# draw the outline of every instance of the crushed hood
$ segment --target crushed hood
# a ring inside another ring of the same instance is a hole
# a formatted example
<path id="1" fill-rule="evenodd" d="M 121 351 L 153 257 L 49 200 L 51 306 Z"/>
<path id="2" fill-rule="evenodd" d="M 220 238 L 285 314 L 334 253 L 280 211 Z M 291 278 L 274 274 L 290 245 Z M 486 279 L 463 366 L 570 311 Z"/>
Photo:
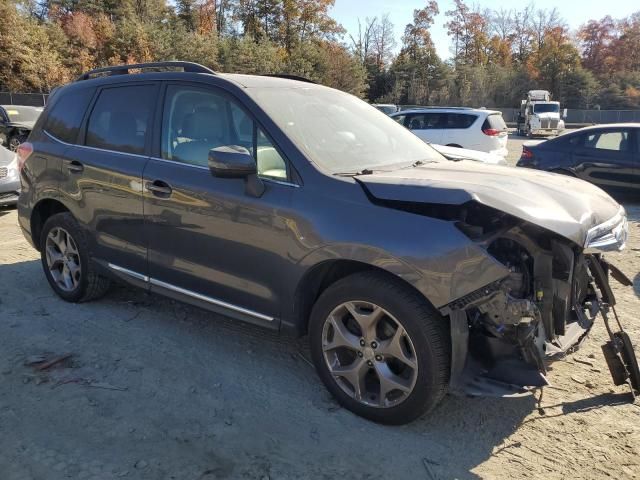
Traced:
<path id="1" fill-rule="evenodd" d="M 437 162 L 414 168 L 409 168 L 355 177 L 373 197 L 383 200 L 430 203 L 437 204 L 460 205 L 470 201 L 475 201 L 552 231 L 582 246 L 585 242 L 588 229 L 612 218 L 620 211 L 620 205 L 601 189 L 584 181 L 563 175 L 521 168 L 488 165 L 470 161 L 454 162 Z"/>

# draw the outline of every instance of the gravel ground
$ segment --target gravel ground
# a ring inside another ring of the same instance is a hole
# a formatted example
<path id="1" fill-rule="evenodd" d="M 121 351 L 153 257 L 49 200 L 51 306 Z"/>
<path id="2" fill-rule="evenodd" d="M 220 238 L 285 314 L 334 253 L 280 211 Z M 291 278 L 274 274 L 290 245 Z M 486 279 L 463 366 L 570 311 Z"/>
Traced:
<path id="1" fill-rule="evenodd" d="M 545 389 L 541 412 L 532 396 L 516 399 L 473 399 L 448 396 L 431 415 L 404 427 L 386 427 L 367 422 L 340 408 L 324 389 L 309 363 L 305 340 L 291 340 L 178 303 L 126 287 L 115 288 L 101 301 L 79 305 L 67 304 L 54 296 L 42 274 L 38 254 L 27 245 L 16 225 L 16 210 L 0 210 L 0 469 L 0 480 L 113 479 L 182 479 L 245 478 L 249 479 L 338 478 L 362 479 L 399 478 L 431 480 L 457 478 L 640 478 L 640 409 L 624 387 L 613 387 L 599 346 L 607 339 L 602 324 L 597 324 L 582 351 L 554 365 L 549 377 L 553 386 Z M 634 281 L 634 289 L 615 286 L 621 316 L 636 345 L 640 342 L 640 327 L 637 317 L 640 289 L 640 205 L 626 204 L 631 218 L 631 239 L 625 252 L 610 256 Z M 42 374 L 26 364 L 40 354 L 50 358 L 68 353 L 73 355 Z M 520 155 L 521 139 L 510 140 L 513 160 Z"/>

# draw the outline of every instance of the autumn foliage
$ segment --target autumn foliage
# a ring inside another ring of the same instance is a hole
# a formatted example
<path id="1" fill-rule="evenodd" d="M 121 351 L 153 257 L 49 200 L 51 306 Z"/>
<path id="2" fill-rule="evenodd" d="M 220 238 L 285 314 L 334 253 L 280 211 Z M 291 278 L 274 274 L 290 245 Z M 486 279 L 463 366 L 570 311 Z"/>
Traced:
<path id="1" fill-rule="evenodd" d="M 454 0 L 452 8 L 444 12 L 445 24 L 451 42 L 449 59 L 439 58 L 430 32 L 441 10 L 436 0 L 424 0 L 398 38 L 388 15 L 360 18 L 358 31 L 347 32 L 331 17 L 332 0 L 0 0 L 0 90 L 46 92 L 90 69 L 112 64 L 178 59 L 198 62 L 220 71 L 250 73 L 284 73 L 300 75 L 375 101 L 425 105 L 517 106 L 525 91 L 534 88 L 547 89 L 568 108 L 640 108 L 640 12 L 623 19 L 605 18 L 590 20 L 576 30 L 571 30 L 555 10 L 536 9 L 534 5 L 492 11 L 463 0 Z"/>

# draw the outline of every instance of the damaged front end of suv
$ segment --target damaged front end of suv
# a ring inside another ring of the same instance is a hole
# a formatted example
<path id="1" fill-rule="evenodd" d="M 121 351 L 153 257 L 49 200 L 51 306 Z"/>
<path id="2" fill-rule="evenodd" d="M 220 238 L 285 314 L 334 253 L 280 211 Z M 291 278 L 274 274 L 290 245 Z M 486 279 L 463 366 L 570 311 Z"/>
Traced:
<path id="1" fill-rule="evenodd" d="M 616 385 L 629 384 L 633 393 L 640 391 L 640 374 L 631 343 L 615 312 L 615 298 L 609 284 L 609 276 L 627 286 L 632 284 L 623 273 L 605 259 L 604 252 L 620 250 L 626 245 L 628 225 L 625 210 L 603 192 L 589 184 L 555 175 L 536 176 L 525 173 L 509 178 L 507 170 L 476 169 L 475 173 L 452 166 L 428 166 L 402 180 L 404 185 L 431 187 L 419 196 L 399 190 L 394 192 L 383 187 L 391 184 L 388 178 L 379 183 L 375 176 L 362 180 L 372 197 L 385 206 L 451 222 L 477 246 L 505 267 L 506 276 L 439 307 L 441 313 L 449 317 L 451 326 L 451 363 L 450 392 L 470 395 L 515 396 L 549 384 L 546 375 L 549 362 L 576 350 L 587 336 L 598 317 L 602 317 L 610 337 L 603 350 Z M 610 314 L 615 318 L 616 331 L 611 327 Z"/>

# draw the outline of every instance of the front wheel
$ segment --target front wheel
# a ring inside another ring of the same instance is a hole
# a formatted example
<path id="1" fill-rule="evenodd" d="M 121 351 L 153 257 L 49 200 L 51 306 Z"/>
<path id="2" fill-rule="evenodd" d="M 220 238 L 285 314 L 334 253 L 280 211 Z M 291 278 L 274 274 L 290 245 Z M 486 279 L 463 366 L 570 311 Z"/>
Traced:
<path id="1" fill-rule="evenodd" d="M 319 375 L 328 389 L 344 407 L 359 415 L 374 421 L 387 424 L 405 424 L 434 408 L 444 395 L 448 386 L 450 363 L 450 343 L 447 323 L 420 294 L 387 274 L 375 272 L 363 272 L 351 275 L 335 283 L 325 290 L 314 306 L 311 317 L 309 333 L 313 360 Z"/>
<path id="2" fill-rule="evenodd" d="M 110 285 L 110 281 L 96 272 L 89 258 L 86 235 L 71 214 L 66 212 L 53 215 L 44 224 L 40 242 L 41 260 L 46 278 L 53 289 L 62 299 L 71 302 L 85 302 L 101 296 L 107 291 Z"/>

